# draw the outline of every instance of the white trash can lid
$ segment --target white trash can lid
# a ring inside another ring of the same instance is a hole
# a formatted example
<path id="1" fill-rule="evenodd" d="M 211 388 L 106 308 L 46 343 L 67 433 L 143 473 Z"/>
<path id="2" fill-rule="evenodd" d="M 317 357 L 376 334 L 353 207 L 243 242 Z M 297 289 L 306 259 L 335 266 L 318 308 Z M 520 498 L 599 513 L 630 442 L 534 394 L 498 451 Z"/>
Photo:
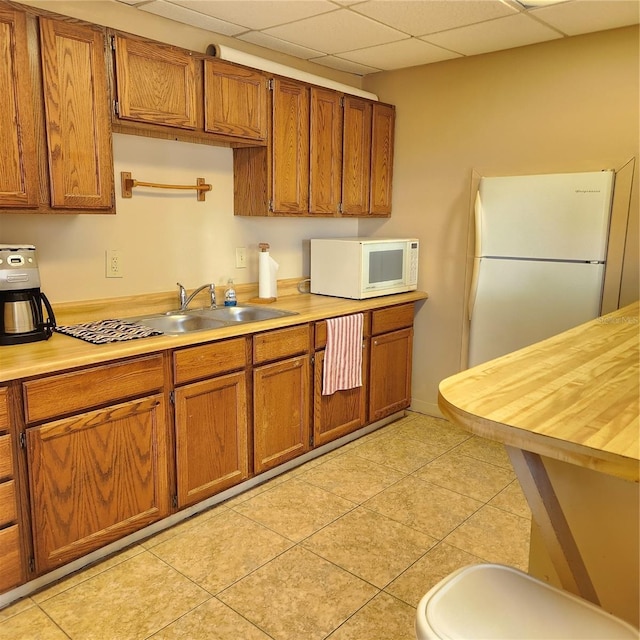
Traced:
<path id="1" fill-rule="evenodd" d="M 416 631 L 418 640 L 446 639 L 451 640 L 509 640 L 524 639 L 557 640 L 607 640 L 640 639 L 639 631 L 593 604 L 574 595 L 556 588 L 514 568 L 495 564 L 480 564 L 465 567 L 453 573 L 433 587 L 421 600 L 417 610 Z"/>

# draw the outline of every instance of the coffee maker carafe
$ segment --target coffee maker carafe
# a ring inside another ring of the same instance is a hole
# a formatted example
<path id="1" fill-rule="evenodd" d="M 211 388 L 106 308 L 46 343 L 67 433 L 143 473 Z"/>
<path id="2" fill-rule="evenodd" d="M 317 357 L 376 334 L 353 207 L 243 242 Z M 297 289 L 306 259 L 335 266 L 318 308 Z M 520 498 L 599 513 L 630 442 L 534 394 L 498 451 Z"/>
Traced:
<path id="1" fill-rule="evenodd" d="M 55 324 L 54 312 L 45 294 L 40 291 L 40 279 L 34 245 L 0 245 L 0 345 L 18 344 L 46 340 L 52 335 Z M 43 303 L 47 313 L 46 320 L 43 314 Z"/>

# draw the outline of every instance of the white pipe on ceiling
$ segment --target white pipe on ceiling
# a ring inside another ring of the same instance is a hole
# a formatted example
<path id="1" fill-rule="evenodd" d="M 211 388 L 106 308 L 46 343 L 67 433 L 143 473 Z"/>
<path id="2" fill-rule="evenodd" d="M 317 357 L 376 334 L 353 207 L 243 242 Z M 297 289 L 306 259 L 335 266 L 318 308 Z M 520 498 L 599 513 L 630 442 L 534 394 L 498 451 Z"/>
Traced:
<path id="1" fill-rule="evenodd" d="M 250 54 L 230 48 L 225 45 L 212 44 L 207 47 L 207 54 L 227 61 L 294 79 L 368 99 L 378 101 L 378 95 L 360 89 L 300 70 Z"/>

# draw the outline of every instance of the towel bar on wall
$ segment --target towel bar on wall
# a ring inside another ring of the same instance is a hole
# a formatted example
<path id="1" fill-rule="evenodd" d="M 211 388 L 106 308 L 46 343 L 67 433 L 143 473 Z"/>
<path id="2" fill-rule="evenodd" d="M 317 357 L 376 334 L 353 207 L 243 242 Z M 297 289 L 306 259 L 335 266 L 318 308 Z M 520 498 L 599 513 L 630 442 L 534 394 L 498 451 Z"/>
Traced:
<path id="1" fill-rule="evenodd" d="M 132 189 L 135 187 L 145 187 L 166 189 L 189 190 L 197 190 L 197 201 L 205 201 L 205 193 L 212 190 L 212 185 L 205 183 L 205 178 L 197 178 L 196 185 L 174 185 L 139 181 L 132 178 L 130 172 L 122 172 L 121 173 L 122 198 L 132 198 Z"/>

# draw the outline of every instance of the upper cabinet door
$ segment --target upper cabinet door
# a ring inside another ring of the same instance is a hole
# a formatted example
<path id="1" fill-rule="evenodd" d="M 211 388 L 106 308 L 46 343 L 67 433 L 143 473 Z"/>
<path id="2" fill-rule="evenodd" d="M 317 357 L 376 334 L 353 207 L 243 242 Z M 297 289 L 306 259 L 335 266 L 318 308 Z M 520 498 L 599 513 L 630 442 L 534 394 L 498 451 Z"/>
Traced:
<path id="1" fill-rule="evenodd" d="M 26 22 L 24 13 L 8 8 L 0 7 L 0 128 L 2 139 L 0 147 L 0 207 L 36 208 L 38 202 L 38 177 L 34 128 L 28 60 Z"/>
<path id="2" fill-rule="evenodd" d="M 108 209 L 113 207 L 113 162 L 110 132 L 104 34 L 101 29 L 55 20 L 40 18 L 41 47 L 49 170 L 51 186 L 51 204 L 52 208 Z"/>
<path id="3" fill-rule="evenodd" d="M 309 187 L 309 88 L 305 85 L 292 80 L 278 78 L 274 79 L 273 101 L 273 149 L 273 213 L 308 213 Z"/>
<path id="4" fill-rule="evenodd" d="M 171 46 L 128 38 L 117 35 L 114 37 L 115 53 L 116 80 L 119 110 L 118 114 L 120 118 L 142 122 L 191 129 L 197 128 L 196 102 L 196 62 L 189 52 Z"/>
<path id="5" fill-rule="evenodd" d="M 261 72 L 218 60 L 205 60 L 205 131 L 213 133 L 228 135 L 251 140 L 266 141 L 268 129 L 268 98 L 267 79 Z"/>
<path id="6" fill-rule="evenodd" d="M 371 170 L 370 205 L 370 214 L 375 215 L 391 215 L 391 209 L 393 161 L 395 108 L 389 105 L 373 103 L 373 112 Z"/>
<path id="7" fill-rule="evenodd" d="M 335 91 L 313 87 L 311 91 L 310 136 L 310 191 L 309 212 L 313 214 L 338 214 L 341 200 L 342 143 L 342 122 L 343 118 L 341 100 L 342 94 Z"/>
<path id="8" fill-rule="evenodd" d="M 342 180 L 342 215 L 365 216 L 369 213 L 369 197 L 371 162 L 371 143 L 372 109 L 371 102 L 351 96 L 344 96 L 344 110 Z"/>

